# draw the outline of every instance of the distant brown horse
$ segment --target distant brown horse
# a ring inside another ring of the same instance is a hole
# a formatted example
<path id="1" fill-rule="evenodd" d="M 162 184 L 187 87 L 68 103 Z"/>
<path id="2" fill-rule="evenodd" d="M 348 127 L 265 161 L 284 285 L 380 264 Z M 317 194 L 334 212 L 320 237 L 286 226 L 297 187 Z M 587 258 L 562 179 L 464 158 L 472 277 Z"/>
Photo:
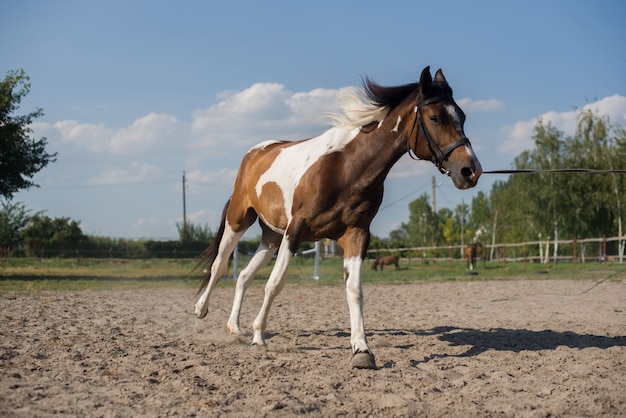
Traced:
<path id="1" fill-rule="evenodd" d="M 466 246 L 465 251 L 465 256 L 467 263 L 466 269 L 473 272 L 477 256 L 479 254 L 483 255 L 484 249 L 483 245 L 478 242 Z"/>
<path id="2" fill-rule="evenodd" d="M 400 268 L 399 267 L 399 257 L 396 255 L 388 255 L 390 256 L 385 256 L 377 258 L 372 264 L 371 268 L 374 270 L 378 270 L 379 265 L 382 272 L 384 265 L 395 265 L 396 269 Z"/>
<path id="3" fill-rule="evenodd" d="M 343 272 L 350 315 L 351 332 L 352 364 L 354 368 L 376 368 L 374 356 L 367 343 L 363 315 L 362 265 L 370 240 L 370 225 L 382 202 L 385 178 L 395 163 L 407 153 L 416 158 L 430 161 L 460 189 L 467 189 L 475 186 L 482 172 L 482 168 L 463 130 L 465 115 L 453 98 L 452 91 L 440 69 L 433 78 L 427 66 L 421 73 L 419 82 L 395 87 L 384 87 L 366 79 L 361 93 L 347 94 L 340 102 L 344 111 L 336 117 L 336 125 L 317 137 L 293 142 L 281 141 L 265 141 L 250 149 L 241 163 L 231 196 L 224 209 L 220 225 L 211 245 L 204 253 L 197 269 L 210 265 L 201 286 L 195 308 L 196 315 L 202 319 L 207 314 L 209 297 L 217 282 L 226 273 L 229 257 L 245 232 L 258 218 L 262 233 L 259 247 L 247 266 L 240 272 L 235 289 L 235 298 L 226 329 L 232 334 L 242 335 L 239 320 L 244 294 L 258 271 L 277 254 L 275 263 L 266 285 L 262 306 L 253 323 L 252 344 L 263 347 L 266 343 L 264 335 L 271 305 L 286 283 L 287 269 L 300 244 L 327 238 L 337 240 L 345 252 Z"/>

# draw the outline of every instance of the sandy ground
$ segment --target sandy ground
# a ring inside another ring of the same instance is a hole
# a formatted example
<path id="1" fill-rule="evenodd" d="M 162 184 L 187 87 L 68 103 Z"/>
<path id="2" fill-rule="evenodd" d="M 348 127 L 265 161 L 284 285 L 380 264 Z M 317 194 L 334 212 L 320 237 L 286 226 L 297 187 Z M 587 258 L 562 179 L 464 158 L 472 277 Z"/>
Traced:
<path id="1" fill-rule="evenodd" d="M 260 351 L 228 337 L 224 330 L 234 289 L 217 289 L 211 300 L 209 314 L 203 321 L 193 317 L 193 290 L 48 292 L 24 295 L 0 294 L 0 417 L 86 416 L 95 417 L 162 416 L 350 416 L 496 416 L 501 417 L 626 416 L 626 280 L 601 282 L 557 281 L 456 282 L 422 284 L 365 286 L 365 315 L 370 345 L 376 355 L 379 370 L 353 370 L 350 365 L 348 309 L 343 288 L 289 284 L 275 302 L 268 327 L 268 350 Z M 261 302 L 263 288 L 251 288 L 242 312 L 242 325 L 248 334 Z"/>

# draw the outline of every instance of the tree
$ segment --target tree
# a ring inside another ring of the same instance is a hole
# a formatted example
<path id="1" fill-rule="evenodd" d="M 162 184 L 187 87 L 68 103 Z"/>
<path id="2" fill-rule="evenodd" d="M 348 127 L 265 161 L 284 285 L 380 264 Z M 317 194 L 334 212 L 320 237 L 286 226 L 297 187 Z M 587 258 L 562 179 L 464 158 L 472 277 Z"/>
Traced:
<path id="1" fill-rule="evenodd" d="M 596 237 L 613 234 L 622 234 L 622 209 L 626 204 L 626 191 L 623 177 L 613 174 L 534 173 L 513 175 L 505 182 L 495 182 L 489 196 L 489 211 L 484 203 L 472 202 L 472 215 L 482 213 L 480 221 L 473 225 L 478 230 L 485 226 L 485 214 L 489 213 L 493 220 L 492 240 L 508 242 L 533 241 L 539 239 L 564 239 Z M 548 122 L 539 121 L 535 127 L 533 137 L 535 144 L 534 149 L 523 152 L 513 160 L 516 169 L 547 169 L 584 168 L 600 170 L 609 170 L 626 166 L 626 135 L 623 128 L 610 124 L 607 118 L 587 110 L 579 113 L 577 129 L 573 136 L 567 136 Z"/>
<path id="2" fill-rule="evenodd" d="M 470 211 L 468 219 L 468 229 L 475 231 L 473 237 L 471 237 L 471 241 L 479 241 L 487 239 L 491 234 L 493 222 L 493 211 L 488 196 L 480 190 L 472 200 L 470 206 Z"/>
<path id="3" fill-rule="evenodd" d="M 429 197 L 426 192 L 409 204 L 409 220 L 408 224 L 402 224 L 402 227 L 405 231 L 411 245 L 420 246 L 433 245 L 437 245 L 441 234 L 440 221 L 438 215 L 432 211 L 429 201 Z"/>
<path id="4" fill-rule="evenodd" d="M 12 203 L 8 201 L 3 201 L 0 210 L 0 248 L 13 248 L 17 246 L 21 240 L 20 233 L 23 228 L 27 225 L 30 217 L 30 211 L 21 203 Z"/>
<path id="5" fill-rule="evenodd" d="M 37 186 L 32 180 L 33 176 L 51 162 L 56 160 L 56 153 L 50 154 L 46 152 L 47 141 L 45 137 L 37 140 L 31 137 L 32 131 L 31 125 L 33 120 L 43 115 L 43 111 L 39 108 L 32 112 L 22 116 L 14 115 L 21 101 L 30 91 L 29 77 L 22 70 L 8 72 L 4 80 L 0 81 L 0 195 L 10 200 L 17 191 Z"/>
<path id="6" fill-rule="evenodd" d="M 214 234 L 209 227 L 208 224 L 203 225 L 195 224 L 188 222 L 186 225 L 186 231 L 182 223 L 178 223 L 176 224 L 179 234 L 179 238 L 181 242 L 203 242 L 207 244 L 213 240 Z"/>
<path id="7" fill-rule="evenodd" d="M 80 223 L 67 217 L 53 218 L 37 214 L 29 219 L 29 223 L 22 231 L 22 236 L 26 244 L 32 255 L 41 255 L 40 251 L 50 251 L 57 255 L 62 256 L 69 254 L 68 251 L 76 251 L 80 249 L 81 244 L 85 242 L 87 238 L 80 228 Z"/>

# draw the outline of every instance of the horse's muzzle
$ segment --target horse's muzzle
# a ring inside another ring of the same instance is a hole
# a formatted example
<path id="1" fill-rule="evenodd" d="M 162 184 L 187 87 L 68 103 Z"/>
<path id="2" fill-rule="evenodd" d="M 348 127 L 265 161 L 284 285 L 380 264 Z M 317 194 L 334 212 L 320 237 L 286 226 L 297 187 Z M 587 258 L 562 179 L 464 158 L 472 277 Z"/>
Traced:
<path id="1" fill-rule="evenodd" d="M 450 159 L 447 169 L 448 173 L 452 180 L 454 185 L 459 189 L 468 189 L 474 187 L 482 173 L 482 168 L 480 163 L 472 151 L 471 147 L 458 148 L 459 154 L 461 149 L 465 149 L 467 153 L 465 158 Z"/>

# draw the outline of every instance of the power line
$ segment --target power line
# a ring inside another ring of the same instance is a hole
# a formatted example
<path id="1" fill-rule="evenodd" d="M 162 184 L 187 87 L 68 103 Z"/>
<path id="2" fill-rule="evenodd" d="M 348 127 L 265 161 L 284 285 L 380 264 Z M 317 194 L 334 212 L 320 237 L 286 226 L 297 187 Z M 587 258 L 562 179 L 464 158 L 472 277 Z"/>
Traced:
<path id="1" fill-rule="evenodd" d="M 391 202 L 380 208 L 379 212 L 380 211 L 384 210 L 394 205 L 418 192 L 427 188 L 427 186 L 422 186 L 395 200 Z"/>

